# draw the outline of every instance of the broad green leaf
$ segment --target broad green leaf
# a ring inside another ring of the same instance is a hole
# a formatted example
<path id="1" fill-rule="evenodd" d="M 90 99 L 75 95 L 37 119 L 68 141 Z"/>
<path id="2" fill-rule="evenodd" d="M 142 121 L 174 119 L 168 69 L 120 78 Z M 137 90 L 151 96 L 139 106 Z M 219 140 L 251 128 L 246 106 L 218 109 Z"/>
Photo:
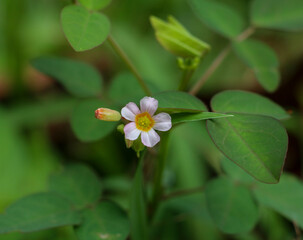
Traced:
<path id="1" fill-rule="evenodd" d="M 253 0 L 251 7 L 251 19 L 254 25 L 266 28 L 283 30 L 296 31 L 303 30 L 303 2 L 300 0 L 265 0 L 267 1 L 259 0 Z"/>
<path id="2" fill-rule="evenodd" d="M 209 212 L 217 226 L 224 232 L 229 233 L 241 233 L 250 231 L 254 226 L 257 222 L 258 218 L 258 210 L 249 190 L 245 187 L 233 182 L 229 178 L 225 177 L 221 177 L 216 179 L 209 182 L 206 186 L 205 192 L 206 200 Z"/>
<path id="3" fill-rule="evenodd" d="M 104 137 L 114 130 L 117 125 L 117 122 L 109 122 L 103 121 L 96 119 L 94 113 L 97 108 L 103 107 L 112 108 L 102 101 L 95 99 L 91 100 L 86 100 L 82 102 L 75 108 L 71 118 L 71 122 L 72 128 L 78 138 L 83 141 L 95 141 L 100 139 Z"/>
<path id="4" fill-rule="evenodd" d="M 109 96 L 111 100 L 121 105 L 125 105 L 130 102 L 136 102 L 136 103 L 146 95 L 142 88 L 133 74 L 126 72 L 125 73 L 121 73 L 114 77 L 108 91 Z M 147 83 L 148 87 L 153 91 L 151 92 L 156 92 L 156 87 L 151 84 Z"/>
<path id="5" fill-rule="evenodd" d="M 276 211 L 292 221 L 296 222 L 302 229 L 303 227 L 303 204 L 302 206 L 303 198 L 303 185 L 302 181 L 291 175 L 283 174 L 283 175 L 279 184 L 273 185 L 258 184 L 254 189 L 254 193 L 258 201 L 262 204 Z"/>
<path id="6" fill-rule="evenodd" d="M 102 79 L 100 75 L 96 69 L 89 65 L 81 62 L 67 59 L 63 58 L 51 57 L 42 57 L 32 61 L 33 66 L 38 70 L 43 73 L 54 78 L 60 82 L 69 92 L 75 96 L 80 97 L 92 97 L 96 96 L 100 94 L 102 89 Z"/>
<path id="7" fill-rule="evenodd" d="M 143 170 L 143 160 L 144 152 L 141 156 L 133 181 L 131 190 L 130 195 L 130 205 L 129 216 L 131 224 L 131 239 L 136 240 L 147 240 L 147 224 L 146 205 L 144 193 L 143 176 L 142 172 Z"/>
<path id="8" fill-rule="evenodd" d="M 279 84 L 280 80 L 280 76 L 278 70 L 278 60 L 276 55 L 274 51 L 269 47 L 265 44 L 259 41 L 250 39 L 237 43 L 236 41 L 233 45 L 233 47 L 238 56 L 253 70 L 259 82 L 266 90 L 271 92 L 276 90 Z"/>
<path id="9" fill-rule="evenodd" d="M 200 113 L 179 113 L 173 114 L 171 115 L 172 119 L 172 123 L 175 124 L 183 122 L 195 121 L 199 121 L 203 120 L 221 118 L 230 117 L 234 116 L 230 114 L 226 114 L 211 112 L 202 112 Z"/>
<path id="10" fill-rule="evenodd" d="M 191 6 L 193 10 L 203 23 L 215 31 L 221 34 L 226 37 L 231 38 L 235 38 L 244 30 L 245 26 L 245 22 L 238 13 L 228 6 L 223 3 L 220 3 L 213 0 L 190 0 Z"/>
<path id="11" fill-rule="evenodd" d="M 93 208 L 85 209 L 83 223 L 78 227 L 75 230 L 79 240 L 98 240 L 102 239 L 111 240 L 122 240 L 126 239 L 129 233 L 130 229 L 130 224 L 128 218 L 126 214 L 119 206 L 112 202 L 107 201 L 103 201 Z"/>
<path id="12" fill-rule="evenodd" d="M 85 7 L 91 10 L 99 10 L 104 8 L 110 4 L 111 0 L 79 0 L 80 3 Z"/>
<path id="13" fill-rule="evenodd" d="M 251 184 L 257 181 L 253 178 L 246 172 L 236 164 L 225 157 L 224 156 L 221 160 L 221 164 L 224 171 L 230 178 L 237 182 L 240 182 L 246 184 Z"/>
<path id="14" fill-rule="evenodd" d="M 212 98 L 211 103 L 211 107 L 213 111 L 224 112 L 233 112 L 254 114 L 265 115 L 273 117 L 280 120 L 288 118 L 289 114 L 280 106 L 269 99 L 255 93 L 237 90 L 227 90 L 217 94 Z"/>
<path id="15" fill-rule="evenodd" d="M 23 232 L 29 232 L 34 231 L 66 225 L 79 224 L 81 221 L 81 215 L 73 209 L 70 202 L 63 198 L 55 194 L 47 193 L 39 193 L 21 199 L 9 207 L 7 209 L 4 214 L 0 214 L 0 233 L 4 233 L 16 231 Z"/>
<path id="16" fill-rule="evenodd" d="M 259 82 L 263 87 L 265 89 L 270 92 L 271 92 L 275 91 L 278 87 L 280 83 L 280 74 L 278 70 L 277 69 L 259 68 L 254 70 L 256 77 Z"/>
<path id="17" fill-rule="evenodd" d="M 288 137 L 284 128 L 279 121 L 273 118 L 266 116 L 237 113 L 232 113 L 234 117 L 210 120 L 207 120 L 207 126 L 209 134 L 218 148 L 224 155 L 242 168 L 259 181 L 267 183 L 275 183 L 279 182 L 280 175 L 283 167 L 287 149 L 288 141 Z"/>
<path id="18" fill-rule="evenodd" d="M 76 5 L 71 5 L 64 8 L 61 13 L 61 21 L 64 33 L 67 39 L 75 51 L 85 51 L 96 47 L 104 42 L 109 34 L 110 30 L 110 23 L 107 17 L 101 13 L 95 12 L 91 12 L 83 7 Z"/>
<path id="19" fill-rule="evenodd" d="M 100 198 L 101 192 L 101 184 L 96 174 L 88 167 L 84 165 L 77 164 L 68 166 L 61 172 L 53 175 L 50 179 L 50 183 L 49 187 L 50 191 L 54 192 L 69 200 L 75 208 L 83 208 L 96 202 Z"/>
<path id="20" fill-rule="evenodd" d="M 292 239 L 294 236 L 294 232 L 288 230 L 290 225 L 288 221 L 282 216 L 276 212 L 268 208 L 261 204 L 260 205 L 260 214 L 260 218 L 258 223 L 260 227 L 260 230 L 265 233 L 264 237 L 265 239 L 278 240 Z M 283 180 L 283 175 L 282 178 Z"/>
<path id="21" fill-rule="evenodd" d="M 63 97 L 57 96 L 55 97 L 49 98 L 39 101 L 35 100 L 20 104 L 21 105 L 16 105 L 9 111 L 7 115 L 11 121 L 17 125 L 22 126 L 31 126 L 44 125 L 48 122 L 52 122 L 52 123 L 65 120 L 70 117 L 70 115 L 76 104 L 78 100 L 74 98 L 68 97 Z"/>
<path id="22" fill-rule="evenodd" d="M 207 108 L 204 103 L 197 98 L 189 94 L 184 92 L 174 91 L 170 91 L 166 92 L 162 92 L 158 94 L 155 94 L 153 97 L 158 100 L 159 104 L 158 112 L 162 112 L 160 111 L 178 113 L 184 112 L 199 113 L 197 112 L 207 111 Z"/>

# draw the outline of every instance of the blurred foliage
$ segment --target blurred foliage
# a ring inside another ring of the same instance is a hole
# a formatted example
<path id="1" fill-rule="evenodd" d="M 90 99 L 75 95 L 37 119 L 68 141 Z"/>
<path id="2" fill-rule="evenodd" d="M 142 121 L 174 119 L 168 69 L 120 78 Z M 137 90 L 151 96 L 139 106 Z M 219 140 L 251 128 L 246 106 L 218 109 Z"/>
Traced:
<path id="1" fill-rule="evenodd" d="M 47 191 L 49 177 L 67 163 L 86 162 L 96 170 L 101 179 L 104 197 L 119 203 L 125 209 L 128 205 L 128 197 L 137 162 L 135 154 L 124 147 L 124 142 L 119 133 L 109 135 L 105 132 L 98 132 L 98 126 L 90 132 L 107 137 L 92 143 L 83 143 L 76 139 L 72 131 L 73 124 L 82 124 L 82 116 L 75 116 L 74 108 L 79 107 L 78 100 L 70 97 L 62 85 L 34 70 L 30 63 L 35 58 L 45 55 L 57 55 L 91 63 L 104 78 L 104 90 L 102 96 L 109 95 L 115 102 L 110 104 L 121 107 L 131 95 L 136 102 L 143 94 L 124 65 L 113 52 L 107 43 L 91 51 L 75 53 L 66 40 L 60 25 L 60 10 L 72 1 L 66 0 L 0 0 L 0 7 L 0 170 L 0 213 L 13 202 L 32 193 Z M 125 1 L 113 0 L 109 6 L 101 11 L 111 19 L 111 33 L 126 51 L 142 74 L 151 83 L 151 89 L 158 90 L 176 89 L 176 81 L 181 77 L 181 72 L 177 67 L 175 58 L 163 50 L 156 41 L 149 20 L 150 15 L 158 16 L 163 19 L 172 14 L 189 29 L 191 33 L 206 42 L 211 44 L 212 50 L 202 62 L 200 67 L 194 74 L 192 82 L 199 78 L 226 44 L 226 28 L 216 29 L 222 36 L 213 32 L 194 14 L 188 1 L 158 0 L 151 1 L 133 0 Z M 285 170 L 301 178 L 303 173 L 303 61 L 303 32 L 284 32 L 275 30 L 259 29 L 254 36 L 255 40 L 267 43 L 275 52 L 280 63 L 279 68 L 281 73 L 280 86 L 275 93 L 267 93 L 255 79 L 256 68 L 253 60 L 247 58 L 245 53 L 254 54 L 261 49 L 238 50 L 238 54 L 231 53 L 200 91 L 199 97 L 208 103 L 211 96 L 221 90 L 237 88 L 261 93 L 283 106 L 289 111 L 291 118 L 283 122 L 289 133 L 290 144 Z M 192 239 L 263 239 L 278 240 L 293 239 L 295 232 L 291 222 L 282 216 L 288 217 L 280 206 L 271 206 L 263 192 L 275 194 L 276 189 L 267 189 L 256 189 L 256 194 L 264 206 L 260 209 L 258 225 L 249 233 L 238 235 L 226 235 L 218 230 L 206 207 L 207 203 L 204 193 L 168 199 L 162 204 L 150 235 L 157 239 L 186 239 L 190 235 Z M 215 173 L 233 175 L 236 182 L 251 183 L 252 179 L 243 178 L 243 170 L 234 166 L 230 167 L 223 156 L 216 149 L 207 134 L 204 122 L 195 122 L 177 127 L 171 138 L 167 169 L 165 173 L 165 183 L 170 192 L 203 186 Z M 78 239 L 71 227 L 62 227 L 26 234 L 14 233 L 0 236 L 0 240 L 25 240 L 29 239 L 72 240 Z M 257 8 L 260 1 L 255 2 L 253 19 L 257 18 L 261 10 L 266 12 L 267 18 L 255 20 L 256 25 L 278 29 L 283 29 L 290 25 L 295 29 L 301 29 L 302 24 L 296 18 L 301 11 L 289 23 L 281 25 L 277 19 L 270 21 L 271 10 Z M 217 0 L 230 6 L 241 21 L 240 26 L 235 26 L 234 33 L 248 25 L 250 0 Z M 284 207 L 284 202 L 295 199 L 300 203 L 302 196 L 282 185 L 285 194 L 279 203 Z M 279 12 L 285 8 L 290 11 L 294 6 L 276 4 L 271 0 L 265 0 Z M 93 134 L 80 132 L 77 136 L 85 140 L 92 140 Z M 129 79 L 130 85 L 123 86 L 119 83 L 121 76 Z M 302 188 L 301 183 L 294 182 L 286 176 L 285 181 Z M 298 0 L 295 7 L 302 10 L 302 2 Z M 239 58 L 245 58 L 248 66 L 254 70 L 247 68 Z M 298 214 L 295 207 L 291 210 L 294 215 Z M 278 68 L 272 61 L 267 65 Z M 301 214 L 297 221 L 302 226 Z M 152 174 L 146 170 L 146 179 Z M 73 121 L 72 126 L 68 122 L 71 117 Z M 198 4 L 198 0 L 189 2 Z"/>

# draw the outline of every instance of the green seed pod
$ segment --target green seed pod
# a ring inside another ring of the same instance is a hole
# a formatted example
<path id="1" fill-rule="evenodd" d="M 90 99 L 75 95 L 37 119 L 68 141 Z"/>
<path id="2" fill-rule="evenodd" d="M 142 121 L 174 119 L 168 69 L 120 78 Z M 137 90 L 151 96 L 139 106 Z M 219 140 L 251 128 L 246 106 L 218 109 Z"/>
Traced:
<path id="1" fill-rule="evenodd" d="M 150 20 L 155 32 L 156 37 L 160 44 L 167 50 L 173 54 L 179 57 L 188 58 L 193 58 L 197 57 L 201 58 L 204 55 L 210 50 L 210 46 L 206 43 L 200 40 L 189 33 L 183 25 L 179 23 L 176 19 L 171 16 L 168 17 L 168 22 L 163 21 L 157 17 L 151 16 Z"/>

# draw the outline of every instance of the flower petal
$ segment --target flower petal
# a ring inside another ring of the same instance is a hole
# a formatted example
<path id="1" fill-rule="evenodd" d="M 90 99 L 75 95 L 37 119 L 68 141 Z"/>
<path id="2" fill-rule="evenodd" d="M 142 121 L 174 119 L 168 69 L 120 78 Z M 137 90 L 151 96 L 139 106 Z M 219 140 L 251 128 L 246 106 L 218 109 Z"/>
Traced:
<path id="1" fill-rule="evenodd" d="M 172 127 L 171 116 L 169 114 L 165 113 L 160 113 L 156 115 L 153 118 L 155 122 L 155 125 L 152 127 L 156 130 L 163 131 L 167 131 Z"/>
<path id="2" fill-rule="evenodd" d="M 144 112 L 148 112 L 152 117 L 153 115 L 156 111 L 158 107 L 158 100 L 155 99 L 151 97 L 143 97 L 145 98 L 141 99 L 140 104 L 141 111 L 142 113 Z"/>
<path id="3" fill-rule="evenodd" d="M 156 145 L 160 140 L 160 136 L 156 133 L 154 129 L 149 130 L 151 131 L 145 132 L 142 131 L 141 136 L 141 140 L 144 145 L 148 147 L 152 147 Z"/>
<path id="4" fill-rule="evenodd" d="M 136 140 L 140 134 L 142 132 L 136 128 L 136 124 L 133 122 L 132 122 L 128 124 L 124 127 L 125 138 L 131 140 Z"/>
<path id="5" fill-rule="evenodd" d="M 140 113 L 140 111 L 136 104 L 132 102 L 128 103 L 125 107 L 123 107 L 121 111 L 121 115 L 126 119 L 130 121 L 135 121 L 135 116 Z"/>

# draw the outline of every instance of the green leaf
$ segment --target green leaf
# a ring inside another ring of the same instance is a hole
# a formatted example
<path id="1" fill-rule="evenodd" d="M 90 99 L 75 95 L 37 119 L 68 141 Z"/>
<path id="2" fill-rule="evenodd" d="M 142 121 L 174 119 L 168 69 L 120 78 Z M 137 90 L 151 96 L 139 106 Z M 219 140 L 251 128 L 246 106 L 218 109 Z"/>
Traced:
<path id="1" fill-rule="evenodd" d="M 245 187 L 235 183 L 226 177 L 221 177 L 216 179 L 209 182 L 206 186 L 205 192 L 206 200 L 209 212 L 217 226 L 224 232 L 229 233 L 241 233 L 250 231 L 254 227 L 257 222 L 258 218 L 258 211 L 257 207 L 252 198 L 250 191 Z"/>
<path id="2" fill-rule="evenodd" d="M 78 165 L 74 165 L 68 166 L 61 172 L 53 175 L 50 179 L 50 185 L 49 190 L 58 194 L 72 202 L 75 208 L 82 208 L 92 204 L 96 202 L 100 198 L 101 192 L 101 184 L 96 174 L 88 167 L 85 165 L 76 164 Z"/>
<path id="3" fill-rule="evenodd" d="M 255 93 L 237 90 L 227 90 L 217 94 L 212 98 L 211 103 L 211 107 L 213 111 L 224 112 L 233 112 L 254 114 L 270 116 L 280 120 L 283 119 L 289 118 L 289 114 L 280 106 L 269 99 Z"/>
<path id="4" fill-rule="evenodd" d="M 280 80 L 280 76 L 278 70 L 278 60 L 276 55 L 274 51 L 269 47 L 265 44 L 259 41 L 249 39 L 238 43 L 234 42 L 233 47 L 236 53 L 247 65 L 249 67 L 253 70 L 259 82 L 266 90 L 271 92 L 276 90 L 279 84 Z"/>
<path id="5" fill-rule="evenodd" d="M 75 224 L 79 224 L 81 221 L 81 215 L 73 209 L 70 202 L 59 196 L 54 194 L 48 193 L 38 193 L 40 194 L 31 195 L 27 197 L 21 199 L 9 207 L 7 209 L 5 213 L 0 215 L 0 233 L 6 233 L 16 231 L 24 232 L 28 232 L 61 226 Z"/>
<path id="6" fill-rule="evenodd" d="M 99 10 L 104 8 L 110 4 L 111 0 L 79 0 L 80 3 L 85 7 L 91 10 Z"/>
<path id="7" fill-rule="evenodd" d="M 286 131 L 279 121 L 273 118 L 266 116 L 237 113 L 231 113 L 235 117 L 210 120 L 207 121 L 207 129 L 213 141 L 221 152 L 228 158 L 234 162 L 259 181 L 267 183 L 275 183 L 279 182 L 280 175 L 283 167 L 287 149 L 288 141 L 288 137 Z"/>
<path id="8" fill-rule="evenodd" d="M 221 159 L 222 168 L 223 168 L 225 173 L 232 179 L 237 182 L 240 182 L 246 184 L 251 184 L 256 182 L 256 180 L 250 176 L 250 175 L 237 165 L 235 164 L 225 157 L 223 157 L 222 161 Z"/>
<path id="9" fill-rule="evenodd" d="M 37 125 L 44 125 L 49 122 L 53 123 L 61 121 L 61 122 L 69 118 L 72 111 L 76 104 L 78 100 L 72 97 L 68 97 L 52 96 L 54 97 L 42 99 L 38 101 L 34 100 L 23 103 L 19 105 L 15 105 L 14 108 L 11 108 L 7 115 L 11 121 L 17 125 L 21 126 L 32 127 L 37 127 Z"/>
<path id="10" fill-rule="evenodd" d="M 303 227 L 303 208 L 302 204 L 303 200 L 303 186 L 302 181 L 291 175 L 283 174 L 283 175 L 279 184 L 273 185 L 258 184 L 254 189 L 254 193 L 258 201 L 262 204 L 276 211 L 292 221 L 296 222 L 302 229 Z"/>
<path id="11" fill-rule="evenodd" d="M 303 30 L 303 2 L 300 0 L 265 0 L 267 1 L 259 0 L 253 0 L 251 7 L 251 17 L 253 24 L 259 27 L 282 30 L 298 31 Z"/>
<path id="12" fill-rule="evenodd" d="M 217 113 L 211 112 L 202 112 L 200 113 L 180 113 L 174 114 L 170 117 L 172 117 L 172 123 L 175 124 L 183 122 L 195 121 L 199 121 L 203 120 L 220 118 L 231 117 L 234 115 L 228 114 Z"/>
<path id="13" fill-rule="evenodd" d="M 137 168 L 135 176 L 133 181 L 131 190 L 130 195 L 130 210 L 129 215 L 131 223 L 131 239 L 136 240 L 147 240 L 147 225 L 146 206 L 145 197 L 144 195 L 143 176 L 142 174 L 143 168 L 144 153 L 142 153 L 139 164 Z"/>
<path id="14" fill-rule="evenodd" d="M 81 62 L 76 61 L 63 58 L 51 57 L 42 57 L 32 61 L 32 65 L 38 70 L 43 73 L 54 78 L 60 82 L 69 92 L 75 96 L 80 97 L 92 97 L 96 96 L 100 94 L 102 89 L 102 79 L 100 75 L 96 69 L 89 65 Z"/>
<path id="15" fill-rule="evenodd" d="M 134 75 L 128 72 L 124 72 L 126 73 L 121 73 L 114 77 L 108 91 L 109 96 L 114 102 L 123 106 L 132 101 L 133 102 L 137 102 L 141 99 L 146 95 L 142 88 L 138 82 Z M 154 92 L 156 92 L 156 90 L 155 86 L 149 83 L 147 83 L 148 87 Z"/>
<path id="16" fill-rule="evenodd" d="M 231 8 L 227 5 L 211 0 L 190 0 L 191 5 L 193 10 L 203 23 L 215 31 L 221 34 L 226 37 L 231 38 L 235 38 L 244 30 L 245 26 L 245 22 L 238 13 Z"/>
<path id="17" fill-rule="evenodd" d="M 157 94 L 156 93 L 153 97 L 158 100 L 159 104 L 158 112 L 163 112 L 161 111 L 167 112 L 180 113 L 185 112 L 196 113 L 204 111 L 207 111 L 207 108 L 205 104 L 197 98 L 187 93 L 183 92 L 174 91 L 170 91 L 168 92 L 164 92 Z"/>
<path id="18" fill-rule="evenodd" d="M 95 118 L 94 113 L 96 109 L 102 107 L 113 108 L 101 100 L 93 99 L 91 100 L 86 100 L 80 103 L 74 110 L 71 120 L 72 129 L 78 138 L 83 141 L 95 141 L 100 139 L 106 136 L 116 128 L 118 122 L 108 122 L 99 120 Z"/>
<path id="19" fill-rule="evenodd" d="M 109 34 L 110 30 L 110 23 L 107 17 L 101 13 L 95 12 L 91 12 L 83 7 L 76 5 L 71 5 L 64 8 L 61 13 L 61 21 L 64 33 L 67 39 L 75 51 L 85 51 L 96 47 L 104 42 Z"/>
<path id="20" fill-rule="evenodd" d="M 130 229 L 130 224 L 126 214 L 119 206 L 112 202 L 107 201 L 103 201 L 93 208 L 85 210 L 83 223 L 78 227 L 75 230 L 79 240 L 98 240 L 102 239 L 111 240 L 122 240 L 126 239 L 129 233 Z"/>

